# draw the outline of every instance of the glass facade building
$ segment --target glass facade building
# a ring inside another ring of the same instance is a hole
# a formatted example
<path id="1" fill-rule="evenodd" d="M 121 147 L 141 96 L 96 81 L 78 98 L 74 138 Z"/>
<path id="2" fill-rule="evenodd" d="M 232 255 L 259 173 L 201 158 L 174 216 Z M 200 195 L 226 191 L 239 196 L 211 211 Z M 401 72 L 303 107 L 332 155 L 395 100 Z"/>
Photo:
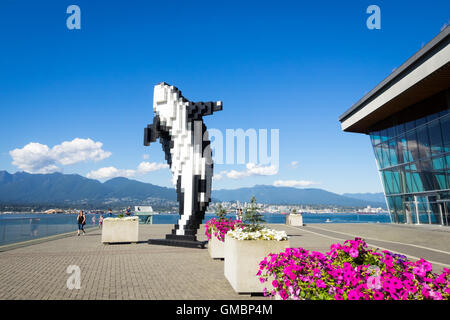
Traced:
<path id="1" fill-rule="evenodd" d="M 437 35 L 339 117 L 343 131 L 369 135 L 372 145 L 392 222 L 410 224 L 435 224 L 449 226 L 450 220 L 450 26 L 447 26 Z"/>
<path id="2" fill-rule="evenodd" d="M 370 128 L 369 132 L 392 220 L 396 223 L 431 224 L 450 225 L 450 130 L 449 89 L 401 111 L 383 120 Z"/>

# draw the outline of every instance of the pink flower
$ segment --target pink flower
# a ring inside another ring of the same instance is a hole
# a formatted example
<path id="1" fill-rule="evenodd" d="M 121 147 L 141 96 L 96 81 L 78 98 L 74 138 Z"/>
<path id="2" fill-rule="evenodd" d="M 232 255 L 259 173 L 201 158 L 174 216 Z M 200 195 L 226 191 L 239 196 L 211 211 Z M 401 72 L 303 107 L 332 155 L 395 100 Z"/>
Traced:
<path id="1" fill-rule="evenodd" d="M 384 294 L 380 292 L 374 292 L 373 295 L 373 299 L 376 300 L 384 300 Z"/>
<path id="2" fill-rule="evenodd" d="M 426 275 L 426 271 L 419 267 L 415 267 L 413 270 L 413 273 L 418 276 L 420 277 L 424 277 Z"/>
<path id="3" fill-rule="evenodd" d="M 354 289 L 353 289 L 348 292 L 348 300 L 360 300 L 360 295 L 358 291 Z"/>
<path id="4" fill-rule="evenodd" d="M 288 297 L 288 295 L 284 289 L 281 289 L 279 292 L 280 297 L 284 300 L 286 300 Z"/>
<path id="5" fill-rule="evenodd" d="M 316 281 L 316 286 L 319 288 L 326 288 L 327 286 L 323 280 L 320 279 Z"/>
<path id="6" fill-rule="evenodd" d="M 357 249 L 353 248 L 352 247 L 349 251 L 349 255 L 353 258 L 354 258 L 358 257 L 359 253 L 359 251 Z"/>

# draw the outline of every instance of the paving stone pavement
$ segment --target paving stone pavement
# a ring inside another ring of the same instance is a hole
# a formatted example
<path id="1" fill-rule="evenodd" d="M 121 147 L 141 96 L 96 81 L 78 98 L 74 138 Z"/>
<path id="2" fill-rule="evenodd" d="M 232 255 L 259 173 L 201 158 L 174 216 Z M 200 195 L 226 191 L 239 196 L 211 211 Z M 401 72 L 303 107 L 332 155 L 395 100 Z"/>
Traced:
<path id="1" fill-rule="evenodd" d="M 101 299 L 144 299 L 159 300 L 163 299 L 180 300 L 267 299 L 264 297 L 236 294 L 223 275 L 223 261 L 210 259 L 207 249 L 185 248 L 151 245 L 145 242 L 150 238 L 161 238 L 172 229 L 172 225 L 140 225 L 139 239 L 143 243 L 106 245 L 100 242 L 101 234 L 100 230 L 94 230 L 83 236 L 72 236 L 0 252 L 0 299 L 82 299 L 94 300 Z M 80 266 L 81 275 L 81 289 L 68 290 L 67 281 L 71 274 L 65 272 L 70 265 Z M 205 240 L 203 226 L 199 232 L 199 240 Z"/>
<path id="2" fill-rule="evenodd" d="M 100 243 L 101 231 L 93 229 L 84 236 L 73 236 L 56 239 L 0 252 L 0 299 L 36 299 L 107 300 L 111 299 L 124 300 L 217 300 L 266 299 L 265 297 L 236 294 L 223 275 L 223 261 L 210 259 L 207 249 L 202 249 L 149 245 L 145 242 L 150 238 L 161 238 L 172 229 L 172 225 L 139 225 L 139 239 L 142 243 L 108 245 Z M 290 246 L 325 252 L 332 243 L 351 238 L 348 234 L 372 238 L 371 242 L 380 241 L 404 241 L 421 247 L 401 246 L 395 243 L 380 242 L 386 249 L 395 248 L 425 255 L 436 254 L 435 250 L 443 251 L 435 256 L 442 265 L 436 267 L 436 272 L 450 261 L 449 245 L 450 233 L 444 229 L 422 228 L 418 229 L 392 225 L 366 225 L 320 224 L 301 227 L 294 227 L 277 224 L 270 227 L 286 230 L 290 238 Z M 70 265 L 80 266 L 81 275 L 81 288 L 69 290 L 66 283 L 70 275 L 66 271 Z M 205 240 L 203 225 L 199 231 L 199 240 Z M 427 246 L 433 250 L 426 250 Z"/>

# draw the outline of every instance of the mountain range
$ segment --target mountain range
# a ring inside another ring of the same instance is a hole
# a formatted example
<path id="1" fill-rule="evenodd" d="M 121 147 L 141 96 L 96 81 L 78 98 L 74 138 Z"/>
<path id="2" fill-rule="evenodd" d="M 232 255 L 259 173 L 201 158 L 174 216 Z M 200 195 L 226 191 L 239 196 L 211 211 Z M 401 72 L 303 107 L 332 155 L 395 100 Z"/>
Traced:
<path id="1" fill-rule="evenodd" d="M 6 171 L 0 171 L 0 204 L 66 204 L 66 205 L 83 203 L 88 204 L 125 203 L 132 205 L 155 200 L 176 202 L 176 190 L 125 178 L 114 178 L 103 183 L 93 179 L 89 179 L 76 174 L 53 173 L 49 174 L 31 174 L 24 172 L 19 172 L 11 174 Z M 213 201 L 233 201 L 248 202 L 253 194 L 259 203 L 276 204 L 331 205 L 353 207 L 364 207 L 368 205 L 385 208 L 384 196 L 379 194 L 354 194 L 341 195 L 321 189 L 309 188 L 302 189 L 289 187 L 278 187 L 267 185 L 258 185 L 248 188 L 212 190 Z"/>

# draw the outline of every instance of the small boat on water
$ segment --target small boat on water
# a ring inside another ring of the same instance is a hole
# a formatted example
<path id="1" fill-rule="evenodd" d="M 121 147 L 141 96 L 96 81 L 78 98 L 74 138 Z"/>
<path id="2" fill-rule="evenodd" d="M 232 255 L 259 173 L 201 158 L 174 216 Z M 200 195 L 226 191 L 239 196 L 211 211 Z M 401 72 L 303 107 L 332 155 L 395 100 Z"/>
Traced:
<path id="1" fill-rule="evenodd" d="M 325 219 L 327 220 L 324 222 L 329 223 L 332 221 L 330 219 Z"/>

